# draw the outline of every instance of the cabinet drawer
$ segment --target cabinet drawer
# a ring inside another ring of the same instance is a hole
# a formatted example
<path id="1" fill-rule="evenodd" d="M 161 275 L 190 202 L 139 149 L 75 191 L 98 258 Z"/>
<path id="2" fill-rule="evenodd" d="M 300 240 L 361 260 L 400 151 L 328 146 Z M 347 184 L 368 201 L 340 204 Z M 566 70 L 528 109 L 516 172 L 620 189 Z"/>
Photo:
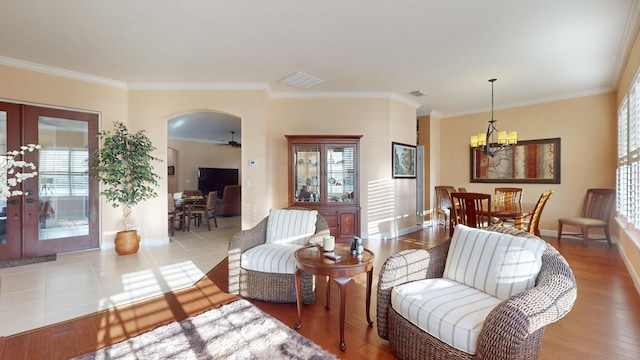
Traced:
<path id="1" fill-rule="evenodd" d="M 327 223 L 330 228 L 335 228 L 337 225 L 337 216 L 335 211 L 319 211 L 319 214 L 325 219 Z"/>

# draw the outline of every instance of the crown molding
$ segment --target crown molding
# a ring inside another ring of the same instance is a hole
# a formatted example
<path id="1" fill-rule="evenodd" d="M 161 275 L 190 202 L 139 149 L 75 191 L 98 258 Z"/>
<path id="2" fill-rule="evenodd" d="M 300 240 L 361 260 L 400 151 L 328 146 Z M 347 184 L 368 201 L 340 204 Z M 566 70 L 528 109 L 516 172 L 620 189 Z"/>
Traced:
<path id="1" fill-rule="evenodd" d="M 270 93 L 271 89 L 267 83 L 128 83 L 126 88 L 133 90 L 247 90 L 266 91 Z"/>
<path id="2" fill-rule="evenodd" d="M 417 110 L 417 116 L 428 115 L 432 110 L 418 110 L 423 105 L 393 92 L 273 92 L 268 83 L 129 83 L 40 64 L 0 56 L 0 65 L 4 65 L 73 79 L 112 87 L 135 90 L 224 90 L 265 91 L 272 98 L 283 98 L 316 99 L 321 98 L 330 99 L 372 99 L 381 98 L 395 100 Z M 533 99 L 522 102 L 503 105 L 494 109 L 498 110 L 531 105 L 574 98 L 601 94 L 614 91 L 614 87 L 605 87 L 578 92 L 561 94 L 551 97 Z M 631 30 L 637 28 L 640 11 L 640 5 L 634 5 L 634 11 L 631 12 L 627 28 Z M 484 109 L 476 109 L 459 112 L 449 113 L 440 113 L 441 118 L 448 118 L 488 111 Z"/>
<path id="3" fill-rule="evenodd" d="M 559 94 L 554 96 L 534 99 L 532 99 L 525 101 L 506 104 L 494 108 L 494 110 L 501 110 L 533 105 L 576 98 L 597 95 L 613 92 L 616 90 L 610 87 L 603 87 L 583 91 Z M 441 113 L 442 118 L 449 118 L 473 114 L 490 111 L 489 109 L 483 108 L 484 109 L 467 110 L 469 111 L 450 113 Z"/>
<path id="4" fill-rule="evenodd" d="M 623 74 L 625 65 L 626 65 L 632 47 L 634 43 L 634 39 L 637 35 L 640 27 L 640 2 L 636 1 L 632 1 L 631 8 L 629 12 L 622 37 L 620 41 L 618 52 L 614 66 L 614 75 L 612 81 L 612 87 L 617 87 Z"/>
<path id="5" fill-rule="evenodd" d="M 275 92 L 271 94 L 271 98 L 286 98 L 309 99 L 391 99 L 402 103 L 412 107 L 415 109 L 419 108 L 421 104 L 406 98 L 396 93 L 390 92 Z"/>
<path id="6" fill-rule="evenodd" d="M 271 98 L 367 98 L 385 98 L 394 100 L 417 109 L 422 105 L 395 93 L 391 92 L 350 92 L 346 93 L 316 92 L 272 92 L 268 83 L 165 83 L 133 82 L 129 83 L 58 68 L 0 56 L 0 65 L 4 65 L 48 74 L 58 76 L 114 87 L 133 90 L 233 90 L 256 91 L 264 91 L 268 93 Z"/>
<path id="7" fill-rule="evenodd" d="M 97 84 L 120 88 L 127 88 L 127 84 L 124 82 L 105 78 L 86 74 L 78 72 L 67 70 L 45 65 L 24 61 L 6 57 L 0 56 L 0 64 L 22 69 L 29 70 L 72 79 L 89 82 Z"/>

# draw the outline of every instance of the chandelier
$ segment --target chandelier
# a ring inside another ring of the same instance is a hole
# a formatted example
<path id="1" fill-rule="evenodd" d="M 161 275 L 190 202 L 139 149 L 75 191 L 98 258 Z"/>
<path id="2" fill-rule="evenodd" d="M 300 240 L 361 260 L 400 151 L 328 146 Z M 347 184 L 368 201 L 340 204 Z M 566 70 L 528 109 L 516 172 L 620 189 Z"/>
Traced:
<path id="1" fill-rule="evenodd" d="M 490 79 L 492 91 L 491 96 L 491 120 L 487 122 L 489 123 L 486 133 L 481 133 L 471 136 L 470 144 L 472 148 L 482 148 L 484 154 L 493 157 L 501 151 L 505 151 L 517 143 L 517 131 L 498 131 L 496 124 L 497 120 L 494 119 L 494 82 L 498 79 Z"/>

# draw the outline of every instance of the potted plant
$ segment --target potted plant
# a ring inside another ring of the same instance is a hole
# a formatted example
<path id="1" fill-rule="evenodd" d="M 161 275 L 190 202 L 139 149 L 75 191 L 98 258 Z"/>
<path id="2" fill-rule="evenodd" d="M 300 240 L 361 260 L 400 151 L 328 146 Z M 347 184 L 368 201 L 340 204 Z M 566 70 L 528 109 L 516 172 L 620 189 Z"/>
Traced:
<path id="1" fill-rule="evenodd" d="M 18 160 L 17 158 L 24 156 L 26 151 L 32 152 L 41 148 L 41 146 L 36 144 L 28 144 L 20 147 L 20 150 L 12 150 L 0 156 L 0 200 L 6 200 L 10 197 L 21 195 L 23 195 L 23 191 L 14 187 L 27 179 L 34 177 L 38 174 L 36 167 L 33 163 L 22 160 Z M 26 170 L 33 170 L 29 172 L 20 172 Z"/>
<path id="2" fill-rule="evenodd" d="M 140 238 L 136 230 L 131 228 L 131 213 L 132 207 L 141 202 L 158 196 L 154 187 L 158 185 L 159 175 L 154 172 L 152 161 L 162 161 L 151 154 L 156 149 L 143 130 L 131 134 L 127 127 L 120 122 L 114 122 L 114 131 L 103 130 L 97 136 L 102 142 L 102 147 L 93 154 L 94 168 L 96 172 L 96 178 L 103 183 L 105 187 L 101 193 L 115 208 L 122 206 L 125 229 L 116 234 L 115 244 L 116 252 L 121 255 L 136 253 L 138 251 Z"/>

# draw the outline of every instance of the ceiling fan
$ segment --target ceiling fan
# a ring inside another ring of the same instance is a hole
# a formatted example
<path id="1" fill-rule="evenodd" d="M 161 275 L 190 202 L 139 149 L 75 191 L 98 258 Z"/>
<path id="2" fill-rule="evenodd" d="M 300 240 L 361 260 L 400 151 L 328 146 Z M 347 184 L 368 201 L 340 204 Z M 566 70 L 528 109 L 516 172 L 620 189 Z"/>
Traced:
<path id="1" fill-rule="evenodd" d="M 241 147 L 241 143 L 236 142 L 234 139 L 234 137 L 235 131 L 231 131 L 232 138 L 231 141 L 228 142 L 228 145 L 231 145 L 233 147 Z"/>

